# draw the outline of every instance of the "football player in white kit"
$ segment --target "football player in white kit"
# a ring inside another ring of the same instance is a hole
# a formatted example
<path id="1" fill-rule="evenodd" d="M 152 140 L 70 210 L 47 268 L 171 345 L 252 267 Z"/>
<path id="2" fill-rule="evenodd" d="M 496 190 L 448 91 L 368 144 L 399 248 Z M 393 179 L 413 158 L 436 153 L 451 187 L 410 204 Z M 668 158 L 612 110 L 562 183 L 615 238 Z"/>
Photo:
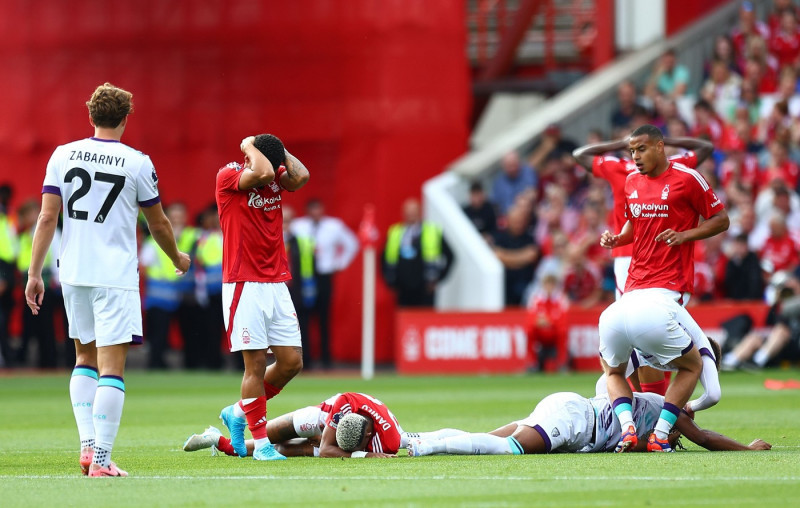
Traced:
<path id="1" fill-rule="evenodd" d="M 557 452 L 578 453 L 613 452 L 622 435 L 622 427 L 606 394 L 588 399 L 576 393 L 562 392 L 546 396 L 527 418 L 510 423 L 489 433 L 469 433 L 452 429 L 411 435 L 407 448 L 410 457 L 438 454 L 481 455 L 504 455 L 541 454 Z M 748 446 L 715 432 L 699 428 L 685 412 L 680 414 L 674 429 L 696 444 L 712 451 L 769 450 L 771 445 L 758 438 Z M 636 427 L 644 438 L 659 419 L 664 397 L 654 393 L 633 393 L 633 416 Z M 646 441 L 641 439 L 637 446 L 629 451 L 645 451 Z M 672 444 L 680 436 L 676 433 L 670 436 Z"/>
<path id="2" fill-rule="evenodd" d="M 96 88 L 87 104 L 94 136 L 57 147 L 48 163 L 42 191 L 42 206 L 33 240 L 32 255 L 25 294 L 27 303 L 35 316 L 39 311 L 44 293 L 41 271 L 46 253 L 53 239 L 59 214 L 63 207 L 63 229 L 59 258 L 60 276 L 69 326 L 69 336 L 74 339 L 76 350 L 76 365 L 70 381 L 70 395 L 81 441 L 80 463 L 83 474 L 93 477 L 128 475 L 110 460 L 112 447 L 118 431 L 124 400 L 125 386 L 123 377 L 128 345 L 142 342 L 142 322 L 139 286 L 136 229 L 139 210 L 143 211 L 151 233 L 161 249 L 170 257 L 178 273 L 184 273 L 190 266 L 190 257 L 178 250 L 171 226 L 161 207 L 155 169 L 148 156 L 120 142 L 133 106 L 131 93 L 107 83 Z"/>

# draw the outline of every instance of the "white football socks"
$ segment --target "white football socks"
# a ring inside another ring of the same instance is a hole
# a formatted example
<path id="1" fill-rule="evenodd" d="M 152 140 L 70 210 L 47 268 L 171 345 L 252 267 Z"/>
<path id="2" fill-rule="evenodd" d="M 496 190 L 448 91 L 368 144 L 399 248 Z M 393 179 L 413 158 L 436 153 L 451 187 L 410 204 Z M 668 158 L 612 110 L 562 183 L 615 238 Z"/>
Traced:
<path id="1" fill-rule="evenodd" d="M 74 415 L 78 428 L 81 445 L 81 449 L 94 446 L 95 438 L 95 432 L 93 418 L 93 407 L 98 381 L 97 369 L 92 367 L 79 365 L 74 368 L 69 386 L 70 398 L 72 405 Z"/>
<path id="2" fill-rule="evenodd" d="M 95 435 L 95 450 L 93 462 L 103 467 L 108 467 L 112 448 L 119 428 L 125 397 L 125 387 L 122 378 L 115 376 L 100 376 L 94 402 L 93 412 Z"/>
<path id="3" fill-rule="evenodd" d="M 405 448 L 412 439 L 433 440 L 438 440 L 468 434 L 468 432 L 457 429 L 449 428 L 437 430 L 436 431 L 415 433 L 403 433 L 401 436 L 401 442 L 400 447 Z"/>
<path id="4" fill-rule="evenodd" d="M 507 438 L 495 436 L 490 434 L 475 433 L 456 436 L 437 441 L 432 442 L 433 453 L 443 453 L 459 455 L 512 455 L 513 451 Z"/>

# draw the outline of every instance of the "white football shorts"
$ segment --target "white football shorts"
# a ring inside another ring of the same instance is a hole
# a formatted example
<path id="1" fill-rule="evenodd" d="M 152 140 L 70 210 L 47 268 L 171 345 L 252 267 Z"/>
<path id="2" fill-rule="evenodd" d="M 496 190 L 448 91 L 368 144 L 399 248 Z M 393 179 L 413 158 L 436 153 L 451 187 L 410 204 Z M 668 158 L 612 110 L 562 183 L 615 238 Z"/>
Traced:
<path id="1" fill-rule="evenodd" d="M 235 282 L 237 283 L 224 283 L 222 292 L 224 323 L 231 352 L 243 350 L 255 350 L 266 349 L 272 346 L 287 346 L 302 347 L 296 311 L 285 283 Z"/>
<path id="2" fill-rule="evenodd" d="M 320 406 L 309 406 L 292 412 L 293 424 L 295 431 L 299 437 L 303 438 L 320 437 L 324 429 L 326 420 L 329 413 L 323 411 Z"/>
<path id="3" fill-rule="evenodd" d="M 610 305 L 601 315 L 599 321 L 600 355 L 610 367 L 616 367 L 629 360 L 634 347 L 640 350 L 644 355 L 653 357 L 656 362 L 665 365 L 691 350 L 693 344 L 683 325 L 679 322 L 678 313 L 679 304 L 673 299 L 665 295 L 664 289 L 644 289 L 627 292 L 618 300 Z"/>
<path id="4" fill-rule="evenodd" d="M 534 428 L 542 437 L 546 443 L 548 452 L 564 451 L 569 452 L 577 452 L 592 444 L 592 437 L 595 425 L 595 416 L 594 409 L 589 400 L 575 393 L 559 392 L 548 396 L 541 400 L 527 418 L 514 422 L 518 425 L 523 425 Z"/>
<path id="5" fill-rule="evenodd" d="M 77 286 L 62 284 L 63 296 L 68 321 L 70 338 L 79 339 L 82 344 L 96 343 L 96 347 L 101 347 L 127 343 L 142 344 L 142 322 L 141 301 L 138 290 L 85 286 Z"/>

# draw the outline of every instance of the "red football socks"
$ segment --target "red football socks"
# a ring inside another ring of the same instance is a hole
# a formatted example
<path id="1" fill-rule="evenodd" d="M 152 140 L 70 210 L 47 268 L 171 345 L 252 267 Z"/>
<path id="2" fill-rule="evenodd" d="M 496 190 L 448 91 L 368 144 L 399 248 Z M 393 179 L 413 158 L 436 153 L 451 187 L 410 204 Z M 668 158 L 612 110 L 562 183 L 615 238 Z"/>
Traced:
<path id="1" fill-rule="evenodd" d="M 663 396 L 667 390 L 668 384 L 668 379 L 662 379 L 661 381 L 649 383 L 641 383 L 642 392 L 649 393 L 656 393 Z"/>
<path id="2" fill-rule="evenodd" d="M 265 392 L 266 400 L 268 400 L 278 395 L 282 390 L 282 388 L 279 388 L 265 381 L 264 384 L 264 388 Z"/>
<path id="3" fill-rule="evenodd" d="M 267 421 L 266 397 L 262 396 L 257 398 L 247 405 L 242 405 L 249 428 L 253 438 L 255 440 L 267 438 L 267 431 L 266 427 Z"/>

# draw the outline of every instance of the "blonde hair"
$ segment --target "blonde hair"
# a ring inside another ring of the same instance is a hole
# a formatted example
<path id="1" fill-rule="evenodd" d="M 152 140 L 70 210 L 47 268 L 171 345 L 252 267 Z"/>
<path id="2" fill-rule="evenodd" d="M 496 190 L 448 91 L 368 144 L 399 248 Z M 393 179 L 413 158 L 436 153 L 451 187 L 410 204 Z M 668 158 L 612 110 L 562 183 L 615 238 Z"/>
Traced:
<path id="1" fill-rule="evenodd" d="M 90 115 L 96 127 L 116 128 L 125 117 L 133 111 L 132 93 L 106 82 L 95 89 L 89 101 L 86 102 Z"/>

